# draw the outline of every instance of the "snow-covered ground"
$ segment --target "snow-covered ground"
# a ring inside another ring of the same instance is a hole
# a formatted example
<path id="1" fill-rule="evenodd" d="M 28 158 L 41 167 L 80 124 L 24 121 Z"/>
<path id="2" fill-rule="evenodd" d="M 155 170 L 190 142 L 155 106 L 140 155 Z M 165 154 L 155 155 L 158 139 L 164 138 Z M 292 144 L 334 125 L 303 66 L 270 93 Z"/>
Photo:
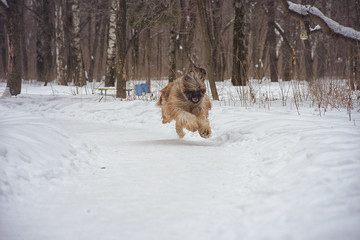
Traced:
<path id="1" fill-rule="evenodd" d="M 210 118 L 213 136 L 209 139 L 203 139 L 194 133 L 187 133 L 184 139 L 178 139 L 173 123 L 162 125 L 160 110 L 153 101 L 142 100 L 122 101 L 108 97 L 106 101 L 98 102 L 99 96 L 85 93 L 74 95 L 74 88 L 52 85 L 46 87 L 33 83 L 26 83 L 20 96 L 0 98 L 0 240 L 7 240 L 136 240 L 182 240 L 187 239 L 202 240 L 259 239 L 354 240 L 360 239 L 360 113 L 354 108 L 350 122 L 346 110 L 333 110 L 320 117 L 319 111 L 311 107 L 301 106 L 299 116 L 297 108 L 289 103 L 286 107 L 281 107 L 281 100 L 272 103 L 271 108 L 258 105 L 242 107 L 231 101 L 213 102 Z M 218 87 L 223 99 L 235 92 L 228 83 Z M 0 85 L 0 97 L 6 88 L 3 81 Z"/>

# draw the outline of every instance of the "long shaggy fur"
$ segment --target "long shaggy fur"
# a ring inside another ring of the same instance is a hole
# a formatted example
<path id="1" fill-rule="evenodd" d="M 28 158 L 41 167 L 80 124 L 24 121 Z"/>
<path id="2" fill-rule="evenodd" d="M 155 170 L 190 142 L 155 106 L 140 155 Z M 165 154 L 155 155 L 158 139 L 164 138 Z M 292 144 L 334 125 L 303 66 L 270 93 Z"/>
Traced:
<path id="1" fill-rule="evenodd" d="M 162 121 L 164 124 L 176 120 L 176 132 L 181 139 L 185 134 L 183 130 L 184 128 L 193 132 L 198 131 L 201 137 L 205 138 L 209 138 L 211 134 L 211 130 L 208 118 L 208 113 L 211 108 L 211 103 L 209 98 L 206 94 L 205 76 L 206 74 L 205 69 L 194 67 L 183 76 L 168 84 L 165 88 L 161 90 L 161 96 L 157 104 L 157 105 L 161 107 L 162 113 Z"/>

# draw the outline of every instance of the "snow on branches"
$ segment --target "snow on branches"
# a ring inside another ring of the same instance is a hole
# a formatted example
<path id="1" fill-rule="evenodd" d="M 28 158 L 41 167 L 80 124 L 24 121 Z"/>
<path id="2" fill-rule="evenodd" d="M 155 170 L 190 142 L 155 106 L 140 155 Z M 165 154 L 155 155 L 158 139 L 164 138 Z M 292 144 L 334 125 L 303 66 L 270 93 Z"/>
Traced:
<path id="1" fill-rule="evenodd" d="M 283 0 L 279 0 L 279 2 L 285 9 L 290 15 L 301 20 L 306 21 L 311 21 L 320 26 L 316 26 L 316 30 L 320 29 L 324 32 L 328 34 L 348 40 L 356 41 L 360 41 L 360 32 L 350 27 L 343 26 L 337 22 L 330 18 L 326 16 L 317 8 L 313 6 L 309 5 L 296 4 L 290 1 Z"/>

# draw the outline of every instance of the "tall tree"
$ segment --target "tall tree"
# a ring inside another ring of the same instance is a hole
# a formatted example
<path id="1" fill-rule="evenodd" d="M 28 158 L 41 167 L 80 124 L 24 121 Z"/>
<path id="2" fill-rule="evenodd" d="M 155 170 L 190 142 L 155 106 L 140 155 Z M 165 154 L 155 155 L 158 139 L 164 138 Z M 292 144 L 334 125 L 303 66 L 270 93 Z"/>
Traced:
<path id="1" fill-rule="evenodd" d="M 97 81 L 101 81 L 104 72 L 103 63 L 105 48 L 105 40 L 107 39 L 106 34 L 108 27 L 107 28 L 108 24 L 107 18 L 103 17 L 102 17 L 101 21 L 100 34 L 99 33 L 100 40 L 100 44 L 99 49 L 100 47 L 99 53 L 97 65 L 97 71 L 96 77 Z M 102 4 L 104 10 L 104 5 L 108 6 L 106 4 Z"/>
<path id="2" fill-rule="evenodd" d="M 115 82 L 116 64 L 115 59 L 116 61 L 116 41 L 117 33 L 116 35 L 117 23 L 117 22 L 118 0 L 111 0 L 111 4 L 109 14 L 108 38 L 108 41 L 106 55 L 106 61 L 105 82 L 105 86 L 115 86 Z"/>
<path id="3" fill-rule="evenodd" d="M 278 80 L 277 67 L 278 59 L 276 53 L 276 49 L 277 41 L 276 43 L 275 24 L 275 3 L 273 0 L 269 0 L 267 4 L 267 9 L 264 11 L 267 11 L 267 18 L 268 16 L 267 27 L 268 27 L 267 32 L 266 42 L 269 53 L 270 73 L 270 77 L 272 82 L 277 82 Z"/>
<path id="4" fill-rule="evenodd" d="M 305 28 L 306 33 L 307 31 L 308 38 L 303 40 L 304 42 L 304 51 L 305 69 L 305 80 L 309 82 L 312 82 L 313 78 L 313 68 L 312 70 L 313 65 L 312 50 L 310 30 L 310 24 L 307 20 L 304 24 Z"/>
<path id="5" fill-rule="evenodd" d="M 132 28 L 131 31 L 131 35 L 133 40 L 132 45 L 131 56 L 132 62 L 131 60 L 132 66 L 132 73 L 133 79 L 138 79 L 139 75 L 139 38 L 138 31 L 136 28 Z"/>
<path id="6" fill-rule="evenodd" d="M 148 86 L 148 93 L 152 92 L 151 91 L 151 64 L 150 60 L 151 52 L 151 28 L 149 27 L 148 26 L 145 30 L 145 62 L 146 78 L 146 82 Z"/>
<path id="7" fill-rule="evenodd" d="M 118 58 L 117 69 L 118 73 L 117 80 L 117 93 L 116 97 L 119 98 L 126 98 L 126 70 L 125 72 L 126 60 L 127 47 L 126 36 L 126 27 L 127 23 L 126 16 L 127 11 L 126 4 L 126 0 L 119 0 L 119 6 L 117 30 L 117 36 L 116 36 L 118 48 Z"/>
<path id="8" fill-rule="evenodd" d="M 246 5 L 245 0 L 236 0 L 234 5 L 235 9 L 235 16 L 233 30 L 233 62 L 232 77 L 231 79 L 234 86 L 245 86 L 247 81 L 247 43 L 246 24 L 245 17 Z"/>
<path id="9" fill-rule="evenodd" d="M 209 80 L 212 97 L 215 100 L 219 100 L 219 98 L 215 83 L 216 79 L 215 71 L 215 67 L 213 59 L 213 47 L 214 45 L 212 35 L 210 31 L 211 27 L 210 29 L 209 23 L 206 18 L 206 11 L 205 4 L 206 0 L 197 0 L 199 16 L 200 23 L 202 35 L 204 40 L 206 60 L 207 72 Z"/>
<path id="10" fill-rule="evenodd" d="M 172 21 L 170 28 L 169 49 L 169 82 L 173 82 L 176 78 L 176 49 L 177 43 L 176 45 L 177 30 L 177 25 L 175 20 Z"/>
<path id="11" fill-rule="evenodd" d="M 63 85 L 67 85 L 67 82 L 64 73 L 64 48 L 65 40 L 64 29 L 63 8 L 63 1 L 61 0 L 57 0 L 55 3 L 55 36 L 56 68 L 56 80 L 58 84 Z"/>
<path id="12" fill-rule="evenodd" d="M 86 85 L 85 73 L 82 54 L 80 36 L 80 9 L 79 0 L 71 0 L 71 35 L 72 35 L 71 42 L 71 47 L 73 62 L 73 66 L 74 68 L 72 72 L 73 74 L 74 85 L 80 87 Z"/>
<path id="13" fill-rule="evenodd" d="M 89 82 L 93 82 L 95 68 L 95 64 L 97 59 L 97 53 L 100 35 L 99 32 L 100 32 L 101 22 L 101 12 L 96 12 L 94 13 L 89 13 L 89 18 L 92 18 L 91 14 L 95 14 L 95 29 L 94 40 L 92 46 L 93 47 L 89 49 L 90 53 L 90 57 L 89 76 Z M 94 1 L 96 8 L 95 10 L 101 9 L 100 2 L 99 0 L 96 0 Z M 89 32 L 91 33 L 92 26 L 89 23 Z M 89 38 L 90 40 L 90 35 Z"/>
<path id="14" fill-rule="evenodd" d="M 52 47 L 51 45 L 52 37 L 52 23 L 50 18 L 51 10 L 50 4 L 51 4 L 49 0 L 39 0 L 34 2 L 35 6 L 35 10 L 38 16 L 37 20 L 36 43 L 36 49 L 37 59 L 36 64 L 37 70 L 38 80 L 44 82 L 45 86 L 46 86 L 49 80 L 51 74 L 52 62 L 52 55 L 51 51 Z"/>
<path id="15" fill-rule="evenodd" d="M 197 4 L 196 0 L 189 0 L 185 2 L 187 2 L 187 6 L 184 6 L 184 4 L 181 4 L 182 9 L 182 13 L 186 18 L 184 29 L 184 31 L 181 38 L 182 42 L 184 56 L 183 58 L 188 60 L 188 58 L 193 59 L 195 58 L 194 49 L 194 42 L 195 32 L 196 18 Z"/>
<path id="16" fill-rule="evenodd" d="M 20 0 L 22 1 L 19 1 L 20 5 L 20 12 L 21 10 L 20 17 L 20 25 L 21 39 L 22 53 L 22 57 L 23 61 L 22 63 L 23 79 L 29 79 L 28 59 L 27 48 L 26 34 L 28 34 L 25 28 L 25 20 L 24 22 L 25 14 L 25 4 L 24 0 Z"/>
<path id="17" fill-rule="evenodd" d="M 8 40 L 8 66 L 7 75 L 8 77 L 7 86 L 9 89 L 11 95 L 17 95 L 21 93 L 21 82 L 22 84 L 21 77 L 22 72 L 21 43 L 21 36 L 19 23 L 20 21 L 18 1 L 14 0 L 8 0 L 0 2 L 0 9 L 6 16 L 6 21 Z"/>
<path id="18" fill-rule="evenodd" d="M 5 77 L 7 70 L 7 44 L 6 35 L 5 17 L 4 18 L 1 14 L 0 17 L 0 36 L 4 36 L 5 37 L 0 37 L 0 59 L 1 63 L 0 70 L 0 77 L 5 78 Z"/>

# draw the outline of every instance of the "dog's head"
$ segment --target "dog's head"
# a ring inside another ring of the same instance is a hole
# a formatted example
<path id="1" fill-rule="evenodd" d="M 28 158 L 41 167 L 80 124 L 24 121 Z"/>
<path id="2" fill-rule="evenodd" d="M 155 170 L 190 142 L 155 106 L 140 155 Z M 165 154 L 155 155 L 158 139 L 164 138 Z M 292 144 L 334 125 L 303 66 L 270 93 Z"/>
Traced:
<path id="1" fill-rule="evenodd" d="M 187 74 L 183 77 L 183 91 L 188 100 L 195 104 L 199 103 L 206 92 L 206 86 L 204 82 L 205 80 L 206 72 L 203 68 L 194 67 L 193 68 L 189 70 Z"/>

